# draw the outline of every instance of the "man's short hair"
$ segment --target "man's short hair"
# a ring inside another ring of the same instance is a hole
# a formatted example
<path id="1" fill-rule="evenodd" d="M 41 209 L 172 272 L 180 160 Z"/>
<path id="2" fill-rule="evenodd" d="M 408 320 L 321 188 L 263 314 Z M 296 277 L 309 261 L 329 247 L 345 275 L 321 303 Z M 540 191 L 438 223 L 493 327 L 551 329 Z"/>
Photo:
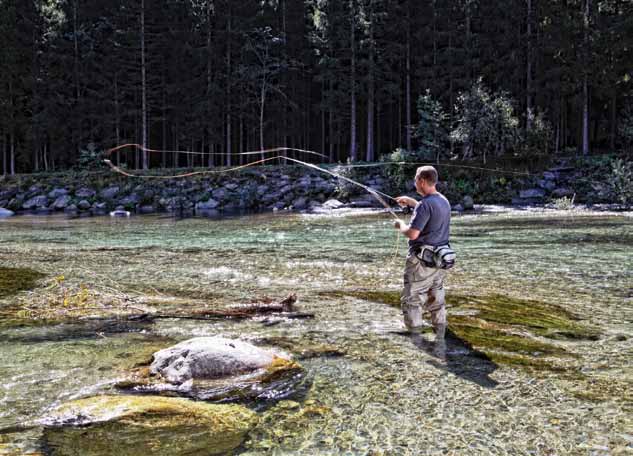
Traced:
<path id="1" fill-rule="evenodd" d="M 417 168 L 416 175 L 416 180 L 421 179 L 425 181 L 431 185 L 435 185 L 438 181 L 438 173 L 436 169 L 432 166 L 422 166 Z"/>

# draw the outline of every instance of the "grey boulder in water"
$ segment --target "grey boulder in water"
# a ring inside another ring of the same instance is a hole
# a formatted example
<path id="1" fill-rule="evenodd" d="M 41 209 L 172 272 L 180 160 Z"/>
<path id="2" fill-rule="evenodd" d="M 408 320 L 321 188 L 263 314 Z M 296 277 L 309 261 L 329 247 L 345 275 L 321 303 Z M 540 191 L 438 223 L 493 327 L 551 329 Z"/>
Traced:
<path id="1" fill-rule="evenodd" d="M 215 379 L 253 371 L 270 366 L 275 358 L 275 353 L 255 346 L 243 341 L 218 337 L 200 337 L 187 340 L 176 345 L 156 352 L 150 368 L 151 373 L 160 375 L 169 382 L 175 384 L 180 384 L 189 380 L 208 379 Z"/>

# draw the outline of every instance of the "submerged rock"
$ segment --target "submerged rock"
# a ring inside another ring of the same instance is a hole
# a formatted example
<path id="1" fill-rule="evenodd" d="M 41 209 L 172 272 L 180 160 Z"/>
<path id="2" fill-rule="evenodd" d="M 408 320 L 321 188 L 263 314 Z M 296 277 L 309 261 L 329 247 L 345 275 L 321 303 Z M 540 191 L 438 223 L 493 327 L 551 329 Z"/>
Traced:
<path id="1" fill-rule="evenodd" d="M 43 440 L 53 456 L 76 455 L 96 456 L 105 455 L 130 456 L 144 454 L 159 455 L 205 455 L 224 454 L 239 446 L 248 432 L 257 422 L 257 415 L 243 406 L 211 404 L 184 399 L 150 396 L 98 396 L 74 401 L 63 405 L 42 421 L 44 427 Z"/>
<path id="2" fill-rule="evenodd" d="M 154 354 L 154 360 L 150 367 L 151 374 L 159 374 L 170 383 L 179 384 L 191 379 L 213 379 L 247 372 L 266 367 L 272 363 L 275 356 L 273 352 L 262 349 L 243 341 L 218 337 L 199 337 L 182 342 L 172 347 L 160 351 Z"/>

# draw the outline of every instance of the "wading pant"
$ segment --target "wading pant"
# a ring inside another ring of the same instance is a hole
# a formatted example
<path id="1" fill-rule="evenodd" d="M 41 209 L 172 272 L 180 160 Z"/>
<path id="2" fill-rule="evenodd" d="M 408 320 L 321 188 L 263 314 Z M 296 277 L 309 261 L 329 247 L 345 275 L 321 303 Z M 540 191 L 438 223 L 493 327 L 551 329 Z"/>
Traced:
<path id="1" fill-rule="evenodd" d="M 404 322 L 408 330 L 412 332 L 420 332 L 423 327 L 423 321 L 422 316 L 423 312 L 429 312 L 431 316 L 431 323 L 436 330 L 445 327 L 446 323 L 445 294 L 443 284 L 447 270 L 426 267 L 415 255 L 410 253 L 407 257 L 404 275 L 404 285 L 401 297 L 401 306 L 404 318 Z"/>

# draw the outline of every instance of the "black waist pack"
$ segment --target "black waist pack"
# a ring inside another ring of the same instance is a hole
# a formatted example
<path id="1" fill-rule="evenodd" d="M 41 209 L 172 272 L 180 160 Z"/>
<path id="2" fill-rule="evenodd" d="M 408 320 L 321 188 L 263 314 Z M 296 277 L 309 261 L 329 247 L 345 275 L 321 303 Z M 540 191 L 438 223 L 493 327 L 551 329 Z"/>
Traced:
<path id="1" fill-rule="evenodd" d="M 449 244 L 437 246 L 438 247 L 428 246 L 420 247 L 415 253 L 419 260 L 427 267 L 443 269 L 450 269 L 455 265 L 456 255 L 455 251 L 451 248 Z"/>

